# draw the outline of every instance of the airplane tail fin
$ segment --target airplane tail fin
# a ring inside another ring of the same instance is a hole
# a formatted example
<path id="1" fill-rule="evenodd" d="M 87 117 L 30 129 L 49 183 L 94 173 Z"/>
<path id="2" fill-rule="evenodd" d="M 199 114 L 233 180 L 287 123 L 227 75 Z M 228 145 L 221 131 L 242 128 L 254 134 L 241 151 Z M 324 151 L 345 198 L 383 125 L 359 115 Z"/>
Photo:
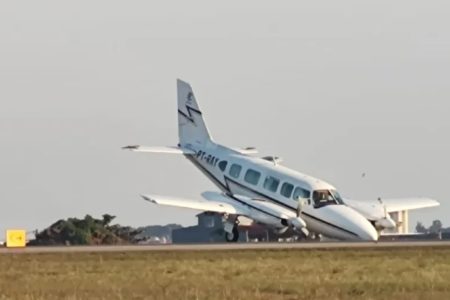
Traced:
<path id="1" fill-rule="evenodd" d="M 189 144 L 205 145 L 212 140 L 195 97 L 192 89 L 190 85 L 182 80 L 178 79 L 177 82 L 178 112 L 178 126 L 180 147 L 184 147 Z"/>

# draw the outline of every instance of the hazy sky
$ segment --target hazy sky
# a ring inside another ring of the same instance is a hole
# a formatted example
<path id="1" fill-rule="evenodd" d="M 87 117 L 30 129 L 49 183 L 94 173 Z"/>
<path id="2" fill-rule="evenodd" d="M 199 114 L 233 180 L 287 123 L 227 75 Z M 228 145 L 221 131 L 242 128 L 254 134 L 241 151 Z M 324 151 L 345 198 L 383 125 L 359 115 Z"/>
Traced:
<path id="1" fill-rule="evenodd" d="M 177 144 L 176 105 L 176 77 L 191 82 L 214 140 L 233 146 L 256 146 L 262 153 L 282 156 L 287 166 L 330 182 L 346 197 L 360 199 L 383 197 L 429 196 L 441 201 L 441 207 L 410 213 L 412 228 L 419 219 L 428 224 L 437 217 L 450 226 L 449 172 L 450 132 L 450 26 L 449 1 L 93 1 L 2 1 L 0 8 L 0 239 L 7 228 L 41 229 L 60 218 L 108 213 L 116 215 L 119 223 L 133 226 L 176 222 L 186 225 L 196 222 L 194 211 L 154 206 L 140 199 L 139 193 L 154 193 L 199 198 L 202 191 L 217 189 L 185 159 L 179 156 L 140 154 L 120 150 L 126 144 L 173 145 Z"/>

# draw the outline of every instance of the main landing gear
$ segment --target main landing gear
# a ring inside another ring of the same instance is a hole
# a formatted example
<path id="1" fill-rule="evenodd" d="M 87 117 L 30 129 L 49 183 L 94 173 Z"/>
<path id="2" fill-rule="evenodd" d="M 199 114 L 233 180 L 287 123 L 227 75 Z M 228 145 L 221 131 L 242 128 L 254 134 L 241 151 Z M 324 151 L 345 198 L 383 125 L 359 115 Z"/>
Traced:
<path id="1" fill-rule="evenodd" d="M 239 232 L 236 225 L 235 227 L 234 225 L 231 232 L 225 232 L 225 238 L 227 242 L 237 242 L 239 238 Z"/>
<path id="2" fill-rule="evenodd" d="M 237 242 L 239 238 L 238 223 L 238 222 L 237 218 L 228 218 L 226 222 L 224 224 L 225 238 L 227 242 Z"/>

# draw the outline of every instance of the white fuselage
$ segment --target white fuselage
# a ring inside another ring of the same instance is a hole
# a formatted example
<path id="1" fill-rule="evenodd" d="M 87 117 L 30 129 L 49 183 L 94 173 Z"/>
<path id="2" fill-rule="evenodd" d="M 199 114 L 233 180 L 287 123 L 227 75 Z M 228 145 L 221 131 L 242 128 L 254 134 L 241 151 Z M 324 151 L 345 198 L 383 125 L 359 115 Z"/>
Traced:
<path id="1" fill-rule="evenodd" d="M 331 205 L 317 205 L 313 198 L 314 191 L 336 191 L 333 186 L 323 181 L 287 168 L 267 160 L 243 154 L 231 149 L 211 142 L 204 146 L 187 144 L 185 147 L 195 152 L 195 154 L 185 156 L 209 178 L 212 182 L 233 199 L 247 206 L 251 213 L 254 220 L 280 229 L 286 227 L 279 215 L 271 214 L 269 210 L 248 202 L 242 202 L 237 195 L 244 196 L 254 199 L 264 200 L 292 213 L 297 211 L 300 198 L 307 200 L 302 208 L 301 217 L 306 223 L 309 230 L 334 238 L 356 240 L 376 240 L 378 236 L 376 230 L 368 220 L 351 208 L 341 203 L 335 203 Z"/>
<path id="2" fill-rule="evenodd" d="M 225 240 L 236 242 L 239 236 L 237 225 L 239 217 L 247 217 L 257 222 L 269 225 L 281 232 L 290 228 L 307 235 L 311 231 L 333 238 L 348 240 L 360 240 L 377 241 L 378 232 L 386 228 L 394 228 L 398 225 L 388 214 L 392 212 L 435 206 L 440 204 L 436 201 L 428 198 L 380 199 L 375 203 L 355 201 L 342 198 L 333 186 L 323 181 L 287 168 L 278 164 L 276 158 L 259 158 L 247 155 L 255 149 L 236 150 L 214 143 L 190 84 L 178 79 L 177 88 L 178 142 L 177 147 L 152 147 L 136 145 L 125 146 L 124 149 L 137 152 L 182 154 L 188 159 L 222 190 L 223 194 L 215 192 L 206 192 L 201 195 L 208 201 L 198 201 L 158 195 L 141 195 L 144 199 L 154 204 L 194 209 L 218 213 L 225 217 Z"/>

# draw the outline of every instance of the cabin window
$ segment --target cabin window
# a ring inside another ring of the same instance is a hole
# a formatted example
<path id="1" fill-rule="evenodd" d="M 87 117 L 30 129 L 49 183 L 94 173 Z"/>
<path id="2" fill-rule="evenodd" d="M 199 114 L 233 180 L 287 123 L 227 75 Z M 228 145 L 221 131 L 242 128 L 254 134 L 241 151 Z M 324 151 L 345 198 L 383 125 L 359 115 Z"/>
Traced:
<path id="1" fill-rule="evenodd" d="M 229 171 L 229 175 L 234 178 L 238 178 L 240 174 L 242 167 L 240 165 L 236 164 L 232 164 Z"/>
<path id="2" fill-rule="evenodd" d="M 295 200 L 302 199 L 306 199 L 310 198 L 310 191 L 307 190 L 300 187 L 296 187 L 293 194 L 293 199 Z"/>
<path id="3" fill-rule="evenodd" d="M 281 195 L 282 195 L 287 198 L 290 198 L 292 194 L 294 187 L 293 185 L 287 182 L 284 182 L 282 186 L 280 191 Z"/>
<path id="4" fill-rule="evenodd" d="M 219 162 L 218 166 L 221 171 L 224 172 L 227 166 L 227 161 L 222 161 L 220 162 Z"/>
<path id="5" fill-rule="evenodd" d="M 255 185 L 257 185 L 261 175 L 261 173 L 252 169 L 248 169 L 245 175 L 244 180 L 249 183 Z"/>
<path id="6" fill-rule="evenodd" d="M 276 192 L 280 182 L 279 179 L 276 178 L 271 176 L 267 176 L 265 179 L 263 187 L 268 190 L 272 192 Z"/>

